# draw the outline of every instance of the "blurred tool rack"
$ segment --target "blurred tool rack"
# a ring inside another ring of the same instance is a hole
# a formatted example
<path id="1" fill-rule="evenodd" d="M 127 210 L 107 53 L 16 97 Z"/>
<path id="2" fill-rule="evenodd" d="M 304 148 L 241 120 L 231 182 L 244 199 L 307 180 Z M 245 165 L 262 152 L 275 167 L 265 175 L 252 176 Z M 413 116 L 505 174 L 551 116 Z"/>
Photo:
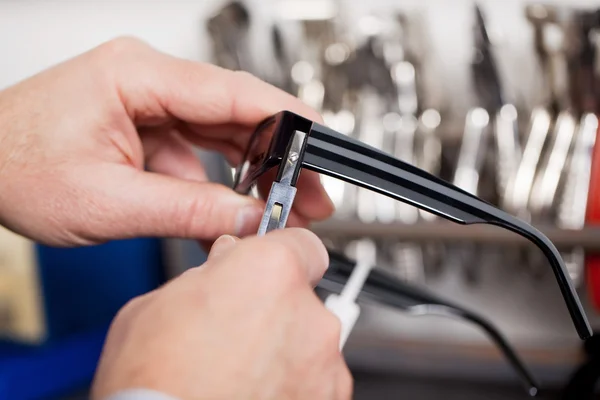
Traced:
<path id="1" fill-rule="evenodd" d="M 592 294 L 600 289 L 593 278 L 593 256 L 600 253 L 600 220 L 591 220 L 598 190 L 591 171 L 600 161 L 597 144 L 600 91 L 597 83 L 600 16 L 593 8 L 564 3 L 469 1 L 373 1 L 368 4 L 341 0 L 277 0 L 267 19 L 248 1 L 227 1 L 207 22 L 215 62 L 227 68 L 245 70 L 289 92 L 323 113 L 326 125 L 411 163 L 533 224 L 559 248 L 595 329 L 600 328 L 600 299 Z M 585 357 L 547 265 L 521 236 L 488 224 L 463 226 L 439 219 L 371 193 L 325 178 L 323 182 L 336 206 L 336 215 L 311 227 L 330 247 L 346 252 L 354 240 L 371 239 L 377 244 L 378 267 L 390 271 L 412 286 L 422 287 L 489 318 L 508 338 L 546 387 L 561 387 Z M 514 378 L 504 360 L 480 332 L 460 323 L 432 317 L 415 317 L 389 308 L 368 304 L 344 351 L 352 367 L 376 371 L 485 380 L 510 380 Z M 497 39 L 519 30 L 522 34 L 506 47 Z M 510 46 L 518 44 L 520 48 L 511 53 Z M 497 12 L 503 6 L 513 11 Z"/>
<path id="2" fill-rule="evenodd" d="M 522 246 L 533 246 L 531 242 L 518 235 L 501 228 L 489 225 L 474 225 L 464 226 L 445 221 L 422 222 L 414 224 L 392 223 L 382 223 L 378 222 L 366 223 L 354 220 L 338 219 L 331 219 L 324 222 L 316 223 L 311 226 L 311 230 L 320 236 L 329 237 L 343 237 L 350 238 L 368 237 L 386 239 L 394 239 L 400 241 L 422 242 L 435 241 L 481 243 Z M 541 225 L 535 227 L 543 233 L 561 250 L 567 250 L 574 247 L 580 247 L 585 250 L 594 251 L 600 250 L 600 225 L 586 226 L 580 229 L 562 229 L 554 225 Z"/>

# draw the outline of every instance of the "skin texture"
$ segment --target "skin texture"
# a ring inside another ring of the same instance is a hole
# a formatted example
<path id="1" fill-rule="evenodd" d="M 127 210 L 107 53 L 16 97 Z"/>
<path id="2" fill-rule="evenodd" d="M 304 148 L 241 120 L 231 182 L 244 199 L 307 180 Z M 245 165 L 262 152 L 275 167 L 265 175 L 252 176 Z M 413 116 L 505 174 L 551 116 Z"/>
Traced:
<path id="1" fill-rule="evenodd" d="M 237 165 L 251 133 L 257 123 L 284 108 L 319 121 L 319 115 L 295 98 L 243 72 L 234 72 L 211 65 L 178 59 L 158 52 L 135 38 L 118 38 L 6 89 L 0 96 L 0 223 L 10 229 L 44 243 L 59 246 L 95 244 L 111 239 L 152 236 L 192 238 L 211 241 L 223 234 L 242 236 L 256 232 L 262 211 L 263 202 L 236 194 L 225 186 L 207 181 L 204 169 L 192 152 L 192 144 L 223 153 L 232 165 Z M 299 193 L 289 226 L 305 226 L 309 221 L 327 218 L 334 209 L 318 179 L 318 175 L 306 171 L 300 178 Z"/>
<path id="2" fill-rule="evenodd" d="M 39 242 L 56 246 L 88 245 L 115 239 L 149 236 L 191 238 L 210 242 L 226 233 L 247 239 L 224 236 L 213 245 L 209 260 L 158 289 L 129 302 L 115 318 L 104 349 L 93 390 L 95 400 L 128 388 L 152 388 L 182 399 L 350 399 L 353 383 L 338 349 L 340 322 L 325 309 L 312 290 L 329 262 L 322 243 L 306 229 L 291 228 L 259 238 L 248 235 L 256 231 L 264 205 L 262 201 L 235 194 L 229 187 L 207 181 L 205 170 L 192 151 L 194 145 L 222 152 L 233 166 L 238 163 L 255 124 L 285 108 L 320 122 L 320 116 L 295 98 L 245 73 L 228 71 L 211 65 L 179 59 L 160 53 L 136 39 L 120 37 L 0 92 L 0 225 Z M 288 224 L 299 228 L 330 215 L 334 209 L 316 175 L 305 171 L 300 178 L 294 209 Z"/>
<path id="3" fill-rule="evenodd" d="M 328 258 L 324 246 L 316 236 L 305 229 L 292 228 L 240 241 L 227 235 L 216 241 L 206 263 L 185 273 L 158 290 L 135 300 L 124 307 L 113 323 L 100 364 L 91 399 L 100 399 L 123 390 L 139 388 L 149 388 L 183 399 L 312 399 L 350 399 L 352 394 L 352 378 L 338 349 L 340 330 L 340 321 L 324 308 L 312 289 L 326 269 Z"/>

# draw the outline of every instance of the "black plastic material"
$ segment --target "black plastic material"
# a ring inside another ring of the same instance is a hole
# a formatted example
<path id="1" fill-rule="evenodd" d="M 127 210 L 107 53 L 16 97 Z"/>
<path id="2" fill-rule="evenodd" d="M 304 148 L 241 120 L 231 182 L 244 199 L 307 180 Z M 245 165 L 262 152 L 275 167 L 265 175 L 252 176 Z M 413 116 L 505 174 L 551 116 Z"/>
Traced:
<path id="1" fill-rule="evenodd" d="M 444 310 L 443 314 L 447 316 L 453 316 L 475 324 L 483 330 L 499 349 L 518 375 L 530 396 L 536 396 L 539 391 L 539 386 L 530 372 L 512 347 L 496 327 L 485 318 L 473 312 L 431 294 L 424 290 L 403 282 L 392 275 L 379 269 L 372 269 L 361 293 L 379 303 L 405 311 L 410 311 L 420 306 L 441 306 Z M 341 254 L 329 250 L 330 265 L 323 279 L 334 282 L 343 287 L 351 275 L 356 263 Z"/>
<path id="2" fill-rule="evenodd" d="M 578 296 L 568 276 L 565 264 L 556 248 L 548 238 L 529 224 L 458 188 L 414 166 L 401 161 L 381 151 L 317 123 L 308 120 L 288 111 L 283 111 L 272 117 L 276 121 L 269 146 L 256 146 L 254 142 L 263 136 L 257 134 L 253 136 L 246 159 L 253 160 L 249 173 L 244 177 L 238 172 L 233 188 L 239 192 L 246 193 L 263 173 L 275 166 L 280 165 L 295 131 L 300 130 L 309 134 L 303 157 L 303 167 L 359 186 L 409 204 L 460 224 L 484 223 L 498 226 L 514 232 L 526 238 L 540 248 L 550 263 L 567 307 L 579 336 L 583 339 L 591 337 L 592 331 Z"/>
<path id="3" fill-rule="evenodd" d="M 585 341 L 585 351 L 587 355 L 587 359 L 575 370 L 563 391 L 561 399 L 565 400 L 593 400 L 598 398 L 596 393 L 598 385 L 600 381 L 600 336 L 597 333 Z"/>
<path id="4" fill-rule="evenodd" d="M 313 122 L 309 120 L 288 111 L 283 111 L 265 120 L 259 124 L 252 135 L 241 164 L 237 167 L 234 183 L 234 189 L 239 192 L 247 194 L 257 179 L 268 170 L 281 164 L 285 158 L 286 152 L 289 148 L 293 139 L 295 131 L 301 131 L 309 135 Z M 250 162 L 250 166 L 243 177 L 242 175 L 243 165 L 246 161 Z M 282 171 L 281 167 L 278 176 Z"/>

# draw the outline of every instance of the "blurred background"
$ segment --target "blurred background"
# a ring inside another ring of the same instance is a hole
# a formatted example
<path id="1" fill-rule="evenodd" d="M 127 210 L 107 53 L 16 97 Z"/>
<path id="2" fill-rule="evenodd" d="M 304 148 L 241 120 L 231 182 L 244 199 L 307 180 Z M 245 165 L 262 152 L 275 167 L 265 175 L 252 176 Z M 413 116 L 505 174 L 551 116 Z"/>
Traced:
<path id="1" fill-rule="evenodd" d="M 600 148 L 596 148 L 600 94 L 598 53 L 600 25 L 600 1 L 454 0 L 358 0 L 132 1 L 0 1 L 0 89 L 117 36 L 131 34 L 172 55 L 245 70 L 299 97 L 322 113 L 326 124 L 438 176 L 531 223 L 547 235 L 561 251 L 594 327 L 600 328 Z M 541 399 L 575 398 L 567 388 L 586 386 L 577 372 L 594 364 L 598 357 L 593 341 L 584 346 L 576 334 L 549 266 L 538 251 L 513 234 L 490 226 L 458 226 L 375 194 L 329 179 L 322 180 L 337 207 L 335 216 L 312 227 L 330 247 L 356 256 L 357 242 L 368 243 L 375 251 L 377 267 L 414 290 L 426 290 L 485 318 L 508 340 L 543 386 Z M 85 399 L 110 319 L 126 301 L 203 262 L 205 255 L 194 240 L 152 239 L 120 241 L 78 249 L 56 249 L 36 244 L 5 230 L 0 231 L 0 399 Z M 512 399 L 528 397 L 513 370 L 479 326 L 461 320 L 365 301 L 361 317 L 344 351 L 356 380 L 355 399 Z M 231 184 L 231 169 L 219 155 L 197 150 L 208 168 L 211 179 Z"/>

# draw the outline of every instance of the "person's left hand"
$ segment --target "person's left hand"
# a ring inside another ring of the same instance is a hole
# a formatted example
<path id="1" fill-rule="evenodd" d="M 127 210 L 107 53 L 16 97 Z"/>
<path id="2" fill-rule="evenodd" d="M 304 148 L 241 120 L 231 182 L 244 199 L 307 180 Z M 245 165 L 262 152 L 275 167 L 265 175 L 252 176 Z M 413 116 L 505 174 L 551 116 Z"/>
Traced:
<path id="1" fill-rule="evenodd" d="M 256 232 L 264 205 L 260 201 L 236 194 L 224 185 L 208 182 L 203 167 L 193 152 L 192 143 L 207 149 L 222 152 L 233 166 L 238 163 L 254 125 L 284 108 L 320 121 L 319 115 L 294 97 L 245 73 L 225 70 L 212 65 L 179 59 L 160 53 L 136 39 L 121 37 L 7 89 L 0 93 L 0 224 L 35 240 L 54 245 L 80 245 L 98 243 L 112 239 L 149 236 L 178 237 L 212 240 L 223 234 L 245 235 Z M 294 212 L 289 221 L 289 226 L 305 226 L 311 220 L 324 219 L 332 213 L 333 207 L 314 173 L 302 172 Z"/>

